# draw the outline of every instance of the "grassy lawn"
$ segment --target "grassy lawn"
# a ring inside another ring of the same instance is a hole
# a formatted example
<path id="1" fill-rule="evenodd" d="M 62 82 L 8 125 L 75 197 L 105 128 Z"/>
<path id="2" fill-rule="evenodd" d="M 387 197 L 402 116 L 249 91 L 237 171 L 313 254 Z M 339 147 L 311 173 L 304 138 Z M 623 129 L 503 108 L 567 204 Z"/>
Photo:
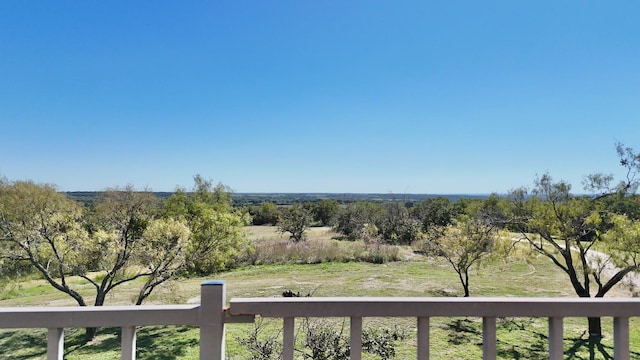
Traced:
<path id="1" fill-rule="evenodd" d="M 226 280 L 228 297 L 264 297 L 281 296 L 282 292 L 288 290 L 304 295 L 321 296 L 462 296 L 462 289 L 456 274 L 444 260 L 412 255 L 410 249 L 404 248 L 400 250 L 407 260 L 379 264 L 352 262 L 339 262 L 312 264 L 275 264 L 250 266 L 212 276 L 207 279 Z M 529 263 L 497 260 L 485 263 L 483 267 L 472 271 L 470 284 L 471 296 L 528 296 L 575 297 L 566 277 L 545 258 L 533 258 Z M 481 359 L 481 318 L 432 318 L 431 323 L 431 359 Z M 538 359 L 547 357 L 547 319 L 508 318 L 498 320 L 498 346 L 500 359 Z M 146 327 L 139 330 L 138 337 L 138 359 L 198 359 L 198 329 L 186 327 Z M 585 335 L 586 319 L 565 319 L 565 354 L 567 359 L 601 359 L 612 358 L 612 319 L 604 319 L 603 326 L 606 336 L 600 344 L 589 344 Z M 89 344 L 82 344 L 83 329 L 69 329 L 66 336 L 65 359 L 119 359 L 119 329 L 104 328 L 100 330 L 97 338 Z M 59 305 L 74 305 L 72 301 L 39 280 L 30 280 L 14 285 L 7 285 L 0 292 L 0 306 Z M 10 359 L 45 359 L 46 330 L 0 331 L 0 357 Z M 380 328 L 397 329 L 407 335 L 396 343 L 397 359 L 415 358 L 415 319 L 387 319 L 373 318 L 364 320 L 364 328 Z M 174 281 L 161 288 L 149 301 L 156 303 L 182 303 L 198 300 L 200 284 L 205 278 L 191 278 Z M 229 359 L 248 359 L 248 351 L 238 343 L 256 329 L 254 324 L 230 324 L 227 335 L 227 351 Z M 249 235 L 258 242 L 287 242 L 288 236 L 276 234 L 274 227 L 248 227 Z M 631 318 L 631 340 L 632 358 L 640 360 L 640 322 Z M 107 304 L 131 303 L 136 283 L 124 287 L 107 300 Z M 261 324 L 260 339 L 279 335 L 280 320 L 265 320 Z M 310 234 L 310 241 L 331 242 L 332 233 L 327 228 L 316 228 Z M 329 322 L 338 331 L 348 332 L 348 322 L 343 319 L 319 320 L 315 322 Z M 298 344 L 303 342 L 303 319 L 296 319 Z M 614 290 L 610 296 L 629 296 L 627 290 L 621 287 Z M 91 292 L 79 280 L 75 280 L 87 294 Z M 364 353 L 364 358 L 373 359 L 380 358 Z"/>

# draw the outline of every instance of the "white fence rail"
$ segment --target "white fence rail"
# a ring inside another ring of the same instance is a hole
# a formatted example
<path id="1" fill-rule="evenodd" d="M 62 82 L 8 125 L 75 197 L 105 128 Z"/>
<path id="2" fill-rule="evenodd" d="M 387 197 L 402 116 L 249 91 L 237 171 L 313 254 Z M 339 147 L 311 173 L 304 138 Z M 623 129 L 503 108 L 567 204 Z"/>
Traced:
<path id="1" fill-rule="evenodd" d="M 350 317 L 351 359 L 361 359 L 362 319 L 368 317 L 406 317 L 417 318 L 417 359 L 429 359 L 429 321 L 431 317 L 447 317 L 462 316 L 479 317 L 483 319 L 483 359 L 496 359 L 496 317 L 538 317 L 549 318 L 549 359 L 563 359 L 563 317 L 614 317 L 614 358 L 618 360 L 630 359 L 629 338 L 629 318 L 640 316 L 640 299 L 602 298 L 436 298 L 377 297 L 325 298 L 234 298 L 230 300 L 230 306 L 225 309 L 226 291 L 224 281 L 209 281 L 202 284 L 201 293 L 201 305 L 129 306 L 34 308 L 0 308 L 0 328 L 48 328 L 47 360 L 59 360 L 63 359 L 64 341 L 64 328 L 101 327 L 122 327 L 122 359 L 130 360 L 135 359 L 136 345 L 136 327 L 155 325 L 191 325 L 200 327 L 200 359 L 223 360 L 225 352 L 224 324 L 232 322 L 252 322 L 255 316 L 283 319 L 283 360 L 292 360 L 294 353 L 294 330 L 296 317 Z"/>

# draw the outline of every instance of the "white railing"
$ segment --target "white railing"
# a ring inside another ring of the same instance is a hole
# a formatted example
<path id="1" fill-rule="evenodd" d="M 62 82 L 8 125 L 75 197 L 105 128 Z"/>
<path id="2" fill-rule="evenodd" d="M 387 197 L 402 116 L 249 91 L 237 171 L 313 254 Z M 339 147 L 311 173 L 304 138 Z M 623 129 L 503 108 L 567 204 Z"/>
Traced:
<path id="1" fill-rule="evenodd" d="M 229 307 L 225 308 L 226 289 L 223 281 L 209 281 L 203 283 L 201 289 L 201 305 L 129 306 L 34 308 L 0 308 L 0 328 L 48 328 L 47 359 L 62 359 L 64 346 L 64 328 L 99 327 L 122 327 L 122 359 L 135 359 L 136 343 L 136 327 L 154 325 L 191 325 L 200 327 L 200 359 L 223 360 L 225 352 L 225 323 L 238 322 L 252 322 L 255 316 L 283 319 L 283 360 L 292 360 L 294 352 L 294 329 L 296 317 L 350 317 L 351 359 L 360 359 L 362 348 L 362 319 L 368 317 L 409 317 L 417 319 L 417 359 L 429 359 L 429 318 L 434 317 L 451 317 L 458 316 L 481 317 L 483 321 L 483 359 L 496 359 L 496 317 L 549 317 L 549 359 L 563 359 L 563 317 L 614 317 L 614 359 L 619 360 L 630 359 L 629 338 L 629 317 L 640 316 L 640 299 L 602 298 L 415 298 L 400 297 L 300 298 L 231 298 Z"/>
<path id="2" fill-rule="evenodd" d="M 136 327 L 160 325 L 191 325 L 200 327 L 200 359 L 224 359 L 224 323 L 253 322 L 253 316 L 240 316 L 230 317 L 224 307 L 226 298 L 224 281 L 204 281 L 201 286 L 201 305 L 159 305 L 80 307 L 12 307 L 0 308 L 0 328 L 48 328 L 47 353 L 47 360 L 62 360 L 64 353 L 64 328 L 109 327 L 120 327 L 122 331 L 121 340 L 121 360 L 132 360 L 136 359 Z M 0 354 L 4 353 L 1 348 Z"/>

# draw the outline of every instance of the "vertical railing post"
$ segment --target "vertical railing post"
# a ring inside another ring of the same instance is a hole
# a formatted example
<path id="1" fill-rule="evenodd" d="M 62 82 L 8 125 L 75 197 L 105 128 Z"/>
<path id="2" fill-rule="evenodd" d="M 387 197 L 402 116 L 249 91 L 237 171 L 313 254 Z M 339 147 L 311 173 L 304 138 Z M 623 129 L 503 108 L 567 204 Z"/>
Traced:
<path id="1" fill-rule="evenodd" d="M 355 316 L 350 318 L 350 360 L 360 360 L 362 355 L 362 317 Z"/>
<path id="2" fill-rule="evenodd" d="M 283 351 L 282 360 L 294 360 L 295 338 L 295 319 L 292 317 L 287 317 L 283 319 Z"/>
<path id="3" fill-rule="evenodd" d="M 64 328 L 48 328 L 47 355 L 47 360 L 63 360 L 64 350 Z"/>
<path id="4" fill-rule="evenodd" d="M 223 360 L 225 353 L 224 308 L 226 300 L 226 287 L 224 281 L 204 281 L 201 285 L 201 301 L 199 318 L 200 328 L 200 360 Z"/>
<path id="5" fill-rule="evenodd" d="M 497 342 L 496 327 L 496 317 L 484 317 L 483 320 L 483 360 L 495 360 L 497 356 L 497 351 L 496 346 Z"/>
<path id="6" fill-rule="evenodd" d="M 417 330 L 417 360 L 428 360 L 429 358 L 430 327 L 430 321 L 429 317 L 418 317 Z"/>
<path id="7" fill-rule="evenodd" d="M 549 359 L 554 360 L 562 360 L 564 355 L 563 336 L 563 317 L 552 317 L 548 319 L 548 328 L 549 332 L 548 337 Z"/>
<path id="8" fill-rule="evenodd" d="M 629 317 L 614 317 L 614 359 L 619 360 L 629 360 L 630 358 L 629 321 Z"/>
<path id="9" fill-rule="evenodd" d="M 121 360 L 136 360 L 136 327 L 134 326 L 121 327 Z"/>

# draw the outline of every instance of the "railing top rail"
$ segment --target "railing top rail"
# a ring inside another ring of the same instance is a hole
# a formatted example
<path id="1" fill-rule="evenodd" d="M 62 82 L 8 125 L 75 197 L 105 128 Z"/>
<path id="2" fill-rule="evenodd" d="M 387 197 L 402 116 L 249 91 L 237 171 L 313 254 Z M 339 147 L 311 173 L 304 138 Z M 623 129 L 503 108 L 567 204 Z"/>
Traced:
<path id="1" fill-rule="evenodd" d="M 492 298 L 396 297 L 335 297 L 295 298 L 231 298 L 229 311 L 231 315 L 245 315 L 254 314 L 266 317 L 411 317 L 462 316 L 499 317 L 571 317 L 600 316 L 623 317 L 640 316 L 640 299 L 636 298 Z"/>
<path id="2" fill-rule="evenodd" d="M 0 308 L 0 328 L 46 328 L 101 327 L 105 326 L 110 327 L 164 325 L 198 325 L 199 304 L 192 305 L 161 305 L 117 306 L 59 307 L 10 307 Z"/>

